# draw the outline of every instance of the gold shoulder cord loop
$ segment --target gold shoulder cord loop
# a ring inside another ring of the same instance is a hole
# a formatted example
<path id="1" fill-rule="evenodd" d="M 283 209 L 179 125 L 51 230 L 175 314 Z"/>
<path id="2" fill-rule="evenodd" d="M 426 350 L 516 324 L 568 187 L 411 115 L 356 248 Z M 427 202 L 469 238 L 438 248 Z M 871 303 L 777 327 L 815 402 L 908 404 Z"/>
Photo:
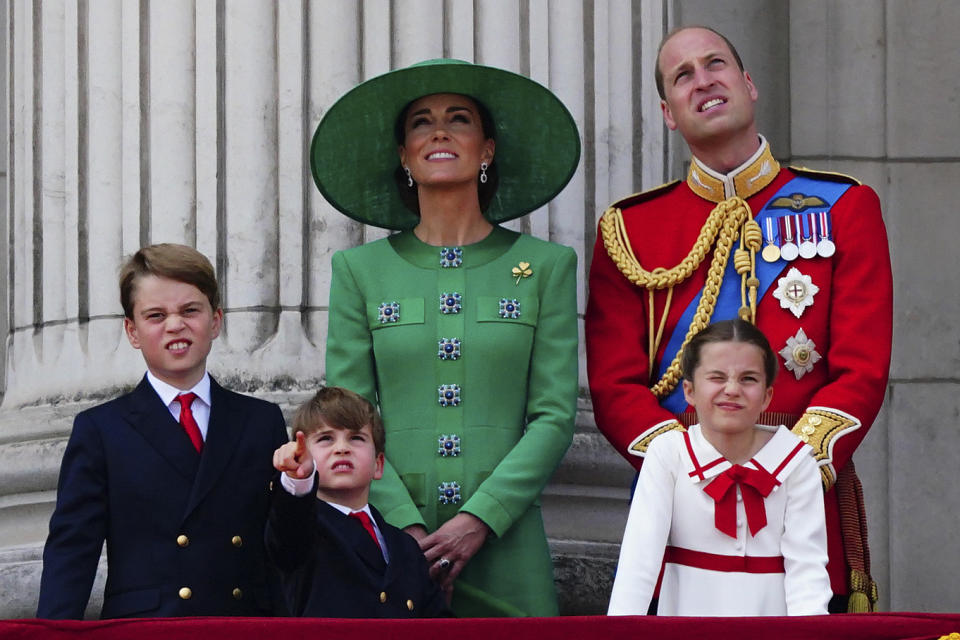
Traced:
<path id="1" fill-rule="evenodd" d="M 741 277 L 741 305 L 739 317 L 755 323 L 757 290 L 759 283 L 755 273 L 756 255 L 762 244 L 762 231 L 754 220 L 750 207 L 742 198 L 732 197 L 720 203 L 711 211 L 688 255 L 677 265 L 669 269 L 660 267 L 649 272 L 640 265 L 629 242 L 621 210 L 613 206 L 604 212 L 600 225 L 605 248 L 613 262 L 629 281 L 648 290 L 649 374 L 652 378 L 655 357 L 662 339 L 674 286 L 686 280 L 697 270 L 711 248 L 714 253 L 698 307 L 681 347 L 662 377 L 650 390 L 660 399 L 673 391 L 681 378 L 680 363 L 684 348 L 693 336 L 708 325 L 714 311 L 723 275 L 735 241 L 740 237 L 740 245 L 734 256 L 734 264 Z M 667 289 L 667 298 L 659 323 L 654 325 L 654 291 Z"/>

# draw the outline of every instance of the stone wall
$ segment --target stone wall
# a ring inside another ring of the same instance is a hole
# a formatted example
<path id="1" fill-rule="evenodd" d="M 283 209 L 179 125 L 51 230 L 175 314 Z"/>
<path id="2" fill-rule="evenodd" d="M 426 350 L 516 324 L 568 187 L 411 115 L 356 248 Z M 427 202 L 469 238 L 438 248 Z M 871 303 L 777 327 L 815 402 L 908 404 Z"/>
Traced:
<path id="1" fill-rule="evenodd" d="M 735 41 L 760 91 L 759 123 L 780 159 L 855 174 L 876 188 L 884 204 L 895 276 L 895 357 L 884 411 L 855 457 L 866 488 L 874 565 L 885 609 L 955 611 L 960 600 L 960 543 L 951 535 L 960 499 L 948 479 L 960 449 L 960 405 L 956 238 L 960 236 L 952 189 L 960 174 L 960 80 L 948 70 L 960 55 L 955 34 L 960 24 L 960 6 L 950 0 L 596 0 L 348 0 L 252 2 L 201 0 L 11 0 L 2 3 L 7 58 L 0 113 L 10 110 L 0 163 L 3 200 L 0 290 L 4 396 L 0 411 L 0 617 L 29 617 L 35 605 L 40 552 L 55 494 L 58 464 L 75 412 L 139 379 L 143 362 L 122 336 L 114 276 L 123 257 L 145 242 L 174 241 L 194 245 L 213 259 L 225 289 L 226 327 L 211 356 L 212 372 L 229 385 L 279 401 L 288 411 L 322 376 L 330 253 L 383 235 L 337 214 L 315 191 L 306 168 L 306 143 L 323 112 L 339 95 L 362 79 L 429 57 L 456 57 L 517 70 L 547 85 L 565 101 L 580 126 L 584 144 L 583 163 L 571 183 L 553 203 L 510 226 L 575 247 L 581 260 L 578 298 L 581 313 L 597 216 L 610 201 L 682 174 L 686 157 L 683 141 L 663 129 L 652 77 L 653 55 L 663 31 L 676 24 L 711 24 Z M 556 563 L 564 613 L 603 612 L 626 515 L 630 469 L 596 432 L 582 368 L 582 398 L 574 444 L 544 495 L 544 513 Z"/>
<path id="2" fill-rule="evenodd" d="M 583 311 L 587 268 L 598 212 L 614 197 L 663 180 L 663 126 L 641 117 L 641 106 L 655 108 L 633 64 L 646 65 L 663 29 L 659 6 L 620 1 L 595 3 L 546 1 L 348 0 L 252 2 L 201 0 L 46 0 L 10 2 L 7 8 L 10 167 L 6 216 L 10 272 L 0 291 L 8 300 L 3 397 L 0 425 L 0 507 L 0 596 L 0 615 L 30 615 L 36 594 L 40 552 L 54 498 L 58 465 L 74 413 L 94 400 L 114 395 L 143 375 L 142 359 L 123 338 L 115 278 L 122 259 L 146 242 L 174 241 L 193 245 L 213 259 L 224 290 L 225 328 L 210 357 L 212 371 L 226 386 L 273 398 L 288 408 L 322 379 L 331 253 L 384 235 L 350 221 L 326 204 L 311 182 L 306 152 L 315 124 L 334 100 L 361 80 L 426 58 L 455 57 L 512 69 L 547 85 L 566 102 L 585 139 L 583 163 L 563 193 L 549 205 L 508 226 L 575 247 L 580 260 L 578 304 Z M 548 500 L 555 505 L 551 522 L 565 522 L 566 494 L 578 495 L 582 508 L 595 510 L 614 494 L 623 507 L 629 474 L 624 462 L 580 485 L 584 472 L 560 480 Z M 572 528 L 554 536 L 558 556 L 591 557 L 594 540 Z M 578 437 L 588 455 L 597 450 L 615 459 L 596 432 L 585 401 Z M 602 533 L 602 549 L 608 561 L 615 556 L 623 516 L 619 511 Z M 593 464 L 572 454 L 570 471 Z M 600 588 L 580 610 L 607 599 Z M 647 153 L 658 162 L 639 162 Z"/>

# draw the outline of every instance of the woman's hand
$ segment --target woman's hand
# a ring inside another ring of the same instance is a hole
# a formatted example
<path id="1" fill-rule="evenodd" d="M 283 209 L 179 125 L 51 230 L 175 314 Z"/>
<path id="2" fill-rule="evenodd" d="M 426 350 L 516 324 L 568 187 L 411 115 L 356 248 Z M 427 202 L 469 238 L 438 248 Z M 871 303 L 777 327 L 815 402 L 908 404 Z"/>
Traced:
<path id="1" fill-rule="evenodd" d="M 404 528 L 403 531 L 415 539 L 419 543 L 428 536 L 428 532 L 424 526 L 420 524 L 413 524 Z"/>
<path id="2" fill-rule="evenodd" d="M 464 512 L 460 512 L 432 533 L 418 540 L 430 567 L 430 576 L 447 592 L 451 591 L 453 583 L 468 562 L 483 545 L 490 532 L 489 527 L 474 515 Z"/>

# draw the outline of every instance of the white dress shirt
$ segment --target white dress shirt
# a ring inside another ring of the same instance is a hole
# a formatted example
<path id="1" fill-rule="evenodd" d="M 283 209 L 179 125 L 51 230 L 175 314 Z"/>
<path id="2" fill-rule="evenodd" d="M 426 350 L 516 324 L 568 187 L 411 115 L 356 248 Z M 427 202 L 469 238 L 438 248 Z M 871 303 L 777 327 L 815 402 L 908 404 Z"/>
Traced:
<path id="1" fill-rule="evenodd" d="M 181 390 L 164 382 L 148 371 L 147 376 L 148 381 L 166 406 L 175 420 L 180 423 L 181 404 L 176 399 L 179 395 L 190 392 L 197 395 L 191 405 L 191 411 L 200 431 L 202 438 L 206 442 L 211 409 L 211 387 L 209 375 L 206 371 L 200 381 L 190 389 Z"/>

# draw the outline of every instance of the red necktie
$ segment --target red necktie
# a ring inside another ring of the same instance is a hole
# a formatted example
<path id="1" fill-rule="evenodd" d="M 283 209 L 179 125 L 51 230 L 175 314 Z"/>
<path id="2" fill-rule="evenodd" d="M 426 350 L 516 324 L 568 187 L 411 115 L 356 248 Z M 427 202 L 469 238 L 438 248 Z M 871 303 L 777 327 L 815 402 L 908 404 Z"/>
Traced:
<path id="1" fill-rule="evenodd" d="M 365 511 L 357 511 L 349 513 L 349 516 L 358 520 L 359 520 L 364 528 L 376 544 L 378 549 L 382 550 L 371 520 Z"/>
<path id="2" fill-rule="evenodd" d="M 187 393 L 177 396 L 176 400 L 180 403 L 181 407 L 180 416 L 180 423 L 198 453 L 202 452 L 203 444 L 203 439 L 198 425 L 193 415 L 191 407 L 193 400 L 197 398 L 197 395 L 193 393 Z"/>
<path id="3" fill-rule="evenodd" d="M 736 487 L 739 486 L 742 495 L 748 526 L 752 535 L 756 535 L 767 523 L 764 500 L 779 482 L 768 472 L 737 465 L 733 465 L 714 479 L 704 490 L 715 502 L 715 527 L 720 531 L 734 538 L 737 538 L 736 525 Z"/>

